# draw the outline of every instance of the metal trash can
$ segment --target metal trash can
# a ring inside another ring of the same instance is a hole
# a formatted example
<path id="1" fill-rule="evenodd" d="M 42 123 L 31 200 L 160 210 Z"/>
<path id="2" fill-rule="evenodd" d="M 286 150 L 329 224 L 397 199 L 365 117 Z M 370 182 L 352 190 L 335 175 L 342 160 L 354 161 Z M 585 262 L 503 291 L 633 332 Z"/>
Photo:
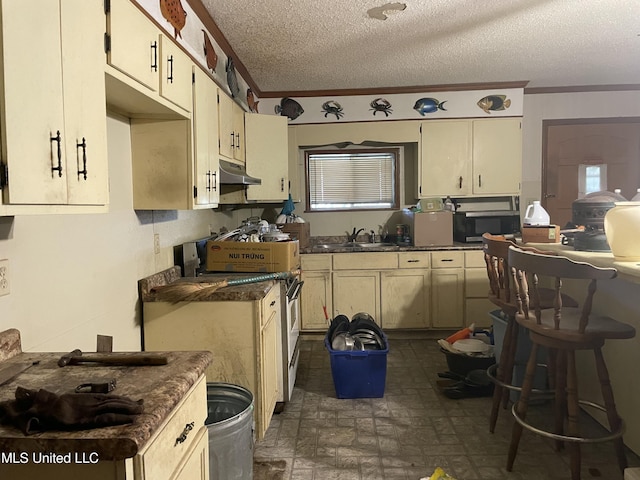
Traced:
<path id="1" fill-rule="evenodd" d="M 214 382 L 207 384 L 207 398 L 208 414 L 205 424 L 208 430 L 209 446 L 209 464 L 210 480 L 251 480 L 253 476 L 254 420 L 253 415 L 254 406 L 252 392 L 240 386 L 226 383 Z"/>

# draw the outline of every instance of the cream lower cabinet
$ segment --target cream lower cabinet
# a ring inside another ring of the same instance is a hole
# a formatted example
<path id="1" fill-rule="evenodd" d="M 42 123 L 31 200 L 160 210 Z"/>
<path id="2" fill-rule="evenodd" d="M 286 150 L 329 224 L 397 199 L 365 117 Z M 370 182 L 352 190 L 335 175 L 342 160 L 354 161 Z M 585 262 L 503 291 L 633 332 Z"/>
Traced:
<path id="1" fill-rule="evenodd" d="M 483 251 L 478 249 L 477 251 L 465 251 L 465 278 L 464 282 L 465 286 L 465 326 L 469 326 L 473 323 L 477 327 L 488 327 L 492 325 L 492 320 L 487 313 L 498 308 L 488 300 L 488 295 L 489 285 Z"/>
<path id="2" fill-rule="evenodd" d="M 300 295 L 301 305 L 301 329 L 309 331 L 312 330 L 326 330 L 328 325 L 324 315 L 323 307 L 327 309 L 327 314 L 331 317 L 333 310 L 332 283 L 331 275 L 332 261 L 332 255 L 328 254 L 301 255 L 301 280 L 305 282 Z"/>
<path id="3" fill-rule="evenodd" d="M 257 440 L 263 438 L 272 418 L 278 394 L 277 378 L 279 365 L 277 357 L 278 342 L 277 331 L 281 327 L 280 284 L 275 284 L 261 300 L 239 301 L 213 301 L 170 304 L 165 302 L 147 302 L 143 304 L 144 346 L 146 351 L 189 350 L 210 350 L 213 354 L 213 361 L 206 371 L 207 382 L 225 382 L 243 386 L 253 393 L 254 401 L 254 416 Z"/>
<path id="4" fill-rule="evenodd" d="M 438 328 L 462 328 L 464 321 L 464 253 L 460 251 L 439 251 L 431 253 L 431 312 L 432 326 Z"/>
<path id="5" fill-rule="evenodd" d="M 208 415 L 206 381 L 203 375 L 191 388 L 135 457 L 122 460 L 101 460 L 96 463 L 73 463 L 51 464 L 30 462 L 25 464 L 0 463 L 0 479 L 29 480 L 45 478 L 49 480 L 67 480 L 71 478 L 101 480 L 209 480 L 209 453 L 208 430 L 204 423 Z M 175 442 L 185 430 L 185 426 L 193 422 L 194 427 L 185 434 L 184 442 Z"/>
<path id="6" fill-rule="evenodd" d="M 403 252 L 398 254 L 399 269 L 395 270 L 386 270 L 381 272 L 381 318 L 383 328 L 390 329 L 400 328 L 421 329 L 430 327 L 430 295 L 431 289 L 430 252 Z"/>
<path id="7" fill-rule="evenodd" d="M 397 253 L 393 252 L 386 253 L 382 252 L 362 253 L 350 253 L 334 254 L 332 263 L 333 269 L 332 281 L 333 295 L 333 315 L 343 314 L 351 318 L 355 313 L 366 312 L 373 316 L 376 322 L 384 327 L 381 317 L 380 288 L 380 276 L 382 270 L 398 268 Z"/>
<path id="8" fill-rule="evenodd" d="M 2 117 L 0 123 L 2 134 L 2 156 L 0 160 L 0 215 L 28 213 L 94 213 L 106 211 L 108 202 L 108 180 L 103 35 L 104 15 L 101 0 L 38 1 L 34 0 L 15 1 L 3 0 L 0 5 L 2 72 Z"/>

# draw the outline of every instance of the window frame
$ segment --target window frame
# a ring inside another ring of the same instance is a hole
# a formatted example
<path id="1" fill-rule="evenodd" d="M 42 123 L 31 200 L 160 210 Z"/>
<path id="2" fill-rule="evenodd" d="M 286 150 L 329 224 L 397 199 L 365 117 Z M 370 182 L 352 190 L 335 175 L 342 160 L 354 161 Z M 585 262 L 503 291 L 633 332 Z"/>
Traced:
<path id="1" fill-rule="evenodd" d="M 396 211 L 400 210 L 400 160 L 401 148 L 397 147 L 383 147 L 381 148 L 359 148 L 337 149 L 306 149 L 304 152 L 305 159 L 304 164 L 305 172 L 305 213 L 344 212 L 349 212 L 364 211 L 368 212 L 381 211 Z M 393 167 L 394 171 L 393 176 L 393 204 L 391 207 L 379 208 L 357 208 L 335 209 L 311 209 L 311 197 L 309 175 L 309 155 L 326 154 L 338 154 L 379 153 L 385 153 L 394 155 Z"/>

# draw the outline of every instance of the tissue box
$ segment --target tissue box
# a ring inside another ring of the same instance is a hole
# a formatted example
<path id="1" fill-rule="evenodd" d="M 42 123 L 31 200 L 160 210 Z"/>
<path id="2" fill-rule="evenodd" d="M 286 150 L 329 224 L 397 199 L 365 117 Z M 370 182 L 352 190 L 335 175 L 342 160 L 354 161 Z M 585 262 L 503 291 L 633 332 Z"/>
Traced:
<path id="1" fill-rule="evenodd" d="M 525 243 L 560 243 L 560 227 L 555 225 L 541 226 L 525 226 L 522 227 L 522 241 Z"/>

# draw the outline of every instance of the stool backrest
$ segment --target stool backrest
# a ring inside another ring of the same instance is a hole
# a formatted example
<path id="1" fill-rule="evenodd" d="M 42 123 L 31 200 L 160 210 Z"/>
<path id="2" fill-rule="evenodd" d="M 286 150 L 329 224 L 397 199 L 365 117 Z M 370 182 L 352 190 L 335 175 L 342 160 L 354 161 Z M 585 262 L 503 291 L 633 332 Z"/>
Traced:
<path id="1" fill-rule="evenodd" d="M 562 287 L 562 279 L 581 279 L 590 280 L 587 290 L 587 295 L 583 304 L 579 323 L 577 327 L 578 333 L 584 333 L 591 313 L 593 298 L 597 288 L 597 280 L 608 280 L 616 277 L 618 271 L 614 268 L 602 268 L 583 262 L 577 262 L 562 256 L 554 256 L 527 251 L 513 247 L 509 247 L 508 256 L 512 279 L 516 294 L 516 302 L 519 310 L 528 320 L 531 311 L 535 315 L 536 323 L 540 324 L 542 305 L 539 283 L 542 277 L 550 277 L 553 281 L 554 296 L 553 300 L 554 318 L 554 329 L 559 330 L 562 317 L 563 304 L 561 291 Z"/>
<path id="2" fill-rule="evenodd" d="M 508 314 L 513 315 L 517 308 L 514 295 L 512 294 L 511 283 L 511 276 L 509 272 L 508 259 L 508 250 L 514 243 L 502 236 L 486 233 L 482 236 L 484 256 L 489 282 L 489 288 L 488 297 L 490 301 L 499 307 Z"/>

